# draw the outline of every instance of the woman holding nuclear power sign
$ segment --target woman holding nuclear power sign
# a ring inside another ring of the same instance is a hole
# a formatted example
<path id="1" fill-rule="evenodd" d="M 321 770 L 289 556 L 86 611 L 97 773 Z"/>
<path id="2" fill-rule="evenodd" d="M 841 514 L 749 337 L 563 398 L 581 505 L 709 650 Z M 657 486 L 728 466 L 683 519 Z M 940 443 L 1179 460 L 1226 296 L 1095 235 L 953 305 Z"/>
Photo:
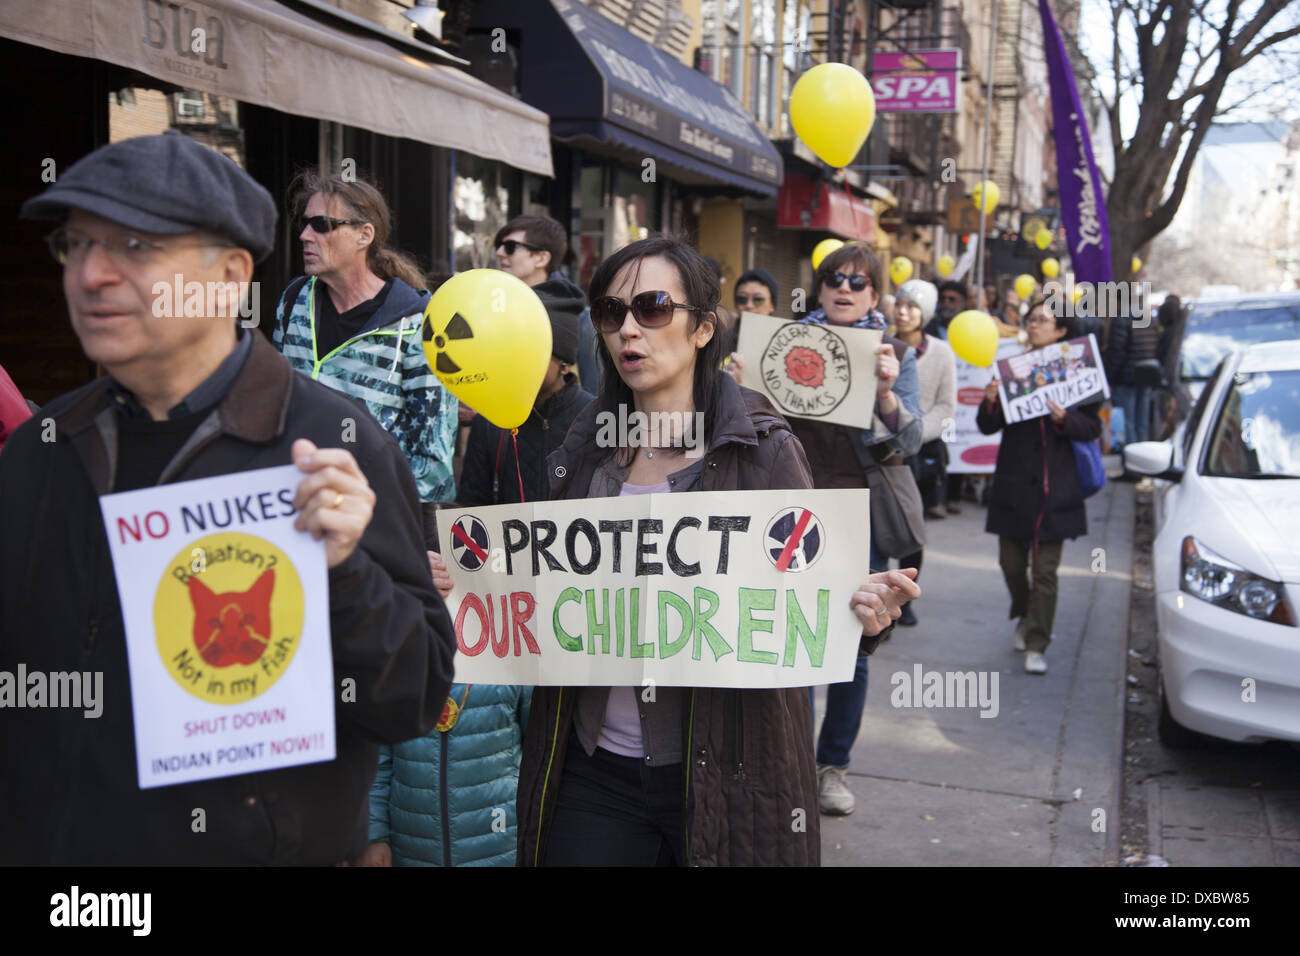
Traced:
<path id="1" fill-rule="evenodd" d="M 818 865 L 820 861 L 817 790 L 807 692 L 802 688 L 759 690 L 661 687 L 649 702 L 633 687 L 536 687 L 526 734 L 518 790 L 519 865 Z M 719 368 L 723 346 L 717 331 L 718 280 L 698 253 L 682 241 L 655 236 L 627 246 L 602 261 L 590 283 L 591 316 L 601 339 L 602 388 L 597 399 L 577 417 L 563 445 L 548 459 L 552 500 L 666 492 L 813 488 L 803 449 L 785 421 L 762 395 L 740 387 Z M 598 447 L 598 415 L 626 411 L 673 413 L 683 422 L 703 412 L 706 449 L 690 457 L 681 441 L 635 447 Z M 908 571 L 871 575 L 854 594 L 850 605 L 862 622 L 862 650 L 869 653 L 893 625 L 901 604 L 921 594 Z M 764 755 L 759 765 L 745 765 L 745 752 Z M 791 827 L 798 810 L 804 810 L 805 828 Z"/>

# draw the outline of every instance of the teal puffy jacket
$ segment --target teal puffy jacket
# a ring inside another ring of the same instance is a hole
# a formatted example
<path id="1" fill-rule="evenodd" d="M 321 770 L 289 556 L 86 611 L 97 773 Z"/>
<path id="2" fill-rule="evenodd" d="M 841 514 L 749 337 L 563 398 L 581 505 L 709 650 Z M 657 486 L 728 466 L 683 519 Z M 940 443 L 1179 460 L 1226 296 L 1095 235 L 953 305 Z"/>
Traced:
<path id="1" fill-rule="evenodd" d="M 514 866 L 516 850 L 516 795 L 523 735 L 531 698 L 531 688 L 499 685 L 472 685 L 456 725 L 446 733 L 434 730 L 427 736 L 381 748 L 378 773 L 370 794 L 370 842 L 389 842 L 394 866 L 433 865 Z M 453 683 L 450 695 L 458 705 L 465 695 L 465 683 Z"/>

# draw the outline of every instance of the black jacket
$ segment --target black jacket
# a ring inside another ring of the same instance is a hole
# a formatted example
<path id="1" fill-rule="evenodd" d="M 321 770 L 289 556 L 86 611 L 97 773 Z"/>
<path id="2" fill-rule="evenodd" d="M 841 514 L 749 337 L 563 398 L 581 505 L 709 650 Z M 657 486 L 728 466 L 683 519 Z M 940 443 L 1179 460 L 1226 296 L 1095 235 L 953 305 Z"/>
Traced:
<path id="1" fill-rule="evenodd" d="M 1072 539 L 1087 533 L 1087 514 L 1079 483 L 1072 440 L 1087 441 L 1100 437 L 1099 402 L 1068 408 L 1062 428 L 1056 427 L 1048 415 L 1007 425 L 1000 404 L 991 408 L 987 400 L 978 407 L 977 424 L 984 435 L 1002 430 L 985 531 L 1025 542 Z"/>
<path id="2" fill-rule="evenodd" d="M 262 336 L 253 336 L 253 348 L 230 390 L 160 477 L 166 483 L 288 464 L 292 442 L 302 436 L 322 447 L 339 447 L 341 419 L 355 420 L 353 453 L 376 495 L 373 517 L 355 553 L 328 574 L 334 681 L 355 680 L 355 699 L 336 697 L 336 760 L 284 769 L 144 790 L 138 788 L 124 626 L 98 496 L 113 491 L 117 414 L 109 406 L 105 377 L 47 405 L 43 417 L 54 418 L 56 441 L 44 443 L 40 419 L 19 427 L 0 457 L 0 670 L 103 672 L 102 716 L 87 720 L 80 709 L 6 710 L 0 719 L 0 864 L 333 864 L 358 854 L 366 845 L 368 792 L 377 769 L 378 746 L 427 734 L 441 713 L 451 681 L 455 640 L 449 616 L 430 579 L 420 528 L 419 500 L 410 468 L 395 441 L 351 400 L 296 373 Z M 203 809 L 205 829 L 196 833 L 194 810 Z"/>
<path id="3" fill-rule="evenodd" d="M 527 501 L 547 500 L 548 496 L 547 457 L 561 445 L 574 419 L 595 398 L 575 381 L 548 399 L 540 409 L 533 407 L 528 419 L 517 430 L 518 460 L 509 430 L 498 428 L 479 414 L 472 421 L 461 475 L 458 482 L 458 504 L 469 506 L 520 503 L 520 477 Z"/>

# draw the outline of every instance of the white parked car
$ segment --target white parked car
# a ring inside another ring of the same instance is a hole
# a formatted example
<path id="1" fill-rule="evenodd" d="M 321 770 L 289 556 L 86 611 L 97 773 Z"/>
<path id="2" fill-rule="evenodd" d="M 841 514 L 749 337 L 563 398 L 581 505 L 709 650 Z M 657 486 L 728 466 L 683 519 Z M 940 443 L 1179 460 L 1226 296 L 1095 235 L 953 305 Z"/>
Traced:
<path id="1" fill-rule="evenodd" d="M 1174 746 L 1193 744 L 1197 733 L 1239 742 L 1300 741 L 1300 474 L 1300 341 L 1261 343 L 1233 352 L 1218 365 L 1188 418 L 1180 441 L 1133 443 L 1124 449 L 1125 466 L 1133 472 L 1160 477 L 1153 551 L 1162 703 L 1159 731 L 1162 742 Z"/>

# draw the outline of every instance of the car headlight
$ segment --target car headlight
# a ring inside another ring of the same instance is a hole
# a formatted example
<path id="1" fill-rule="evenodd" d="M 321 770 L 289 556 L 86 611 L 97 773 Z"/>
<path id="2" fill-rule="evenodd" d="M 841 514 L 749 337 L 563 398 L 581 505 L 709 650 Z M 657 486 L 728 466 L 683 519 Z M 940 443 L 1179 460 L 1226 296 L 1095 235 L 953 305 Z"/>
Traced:
<path id="1" fill-rule="evenodd" d="M 1183 538 L 1180 574 L 1180 589 L 1213 605 L 1258 619 L 1296 627 L 1296 618 L 1288 601 L 1284 585 L 1257 575 L 1217 554 L 1191 536 Z"/>

